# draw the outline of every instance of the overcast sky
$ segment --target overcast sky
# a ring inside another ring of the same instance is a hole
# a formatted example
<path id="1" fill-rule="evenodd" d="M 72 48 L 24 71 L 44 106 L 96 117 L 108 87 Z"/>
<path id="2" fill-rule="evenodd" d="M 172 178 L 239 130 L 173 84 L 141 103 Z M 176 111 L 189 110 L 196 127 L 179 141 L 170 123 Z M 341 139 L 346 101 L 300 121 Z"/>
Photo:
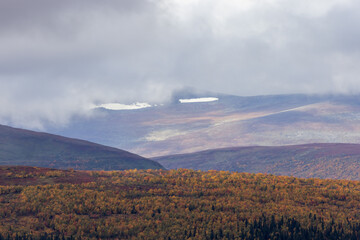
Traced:
<path id="1" fill-rule="evenodd" d="M 0 0 L 0 123 L 26 127 L 41 128 L 43 120 L 63 125 L 75 114 L 86 114 L 89 105 L 102 102 L 165 101 L 171 94 L 172 90 L 186 86 L 204 90 L 241 95 L 300 93 L 358 93 L 360 89 L 360 1 L 356 0 L 142 0 Z"/>

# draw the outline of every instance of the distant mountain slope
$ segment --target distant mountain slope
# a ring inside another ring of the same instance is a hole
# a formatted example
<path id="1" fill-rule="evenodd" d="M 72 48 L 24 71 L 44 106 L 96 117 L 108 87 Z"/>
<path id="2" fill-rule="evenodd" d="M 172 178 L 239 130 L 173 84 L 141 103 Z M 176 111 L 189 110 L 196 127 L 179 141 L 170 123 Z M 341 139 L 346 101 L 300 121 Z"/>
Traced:
<path id="1" fill-rule="evenodd" d="M 159 169 L 163 168 L 160 164 L 132 153 L 114 148 L 101 145 L 81 140 L 68 138 L 50 134 L 31 131 L 0 125 L 0 165 L 19 165 L 43 167 L 62 168 L 60 169 L 72 168 L 80 170 L 116 170 L 131 169 L 135 168 L 140 169 Z"/>
<path id="2" fill-rule="evenodd" d="M 211 93 L 194 93 L 184 91 L 173 95 L 173 101 L 163 105 L 159 104 L 147 108 L 134 110 L 120 110 L 94 109 L 92 117 L 79 117 L 74 119 L 65 127 L 47 126 L 47 131 L 65 136 L 83 139 L 102 144 L 128 150 L 145 157 L 152 157 L 193 152 L 216 148 L 256 145 L 269 146 L 294 145 L 320 142 L 325 143 L 360 143 L 360 95 L 306 95 L 302 94 L 282 95 L 252 96 L 245 97 Z M 179 103 L 180 98 L 216 97 L 219 101 L 191 103 Z"/>
<path id="3" fill-rule="evenodd" d="M 299 177 L 307 177 L 360 180 L 360 144 L 308 144 L 306 145 L 278 146 L 269 147 L 265 146 L 239 147 L 216 149 L 186 154 L 168 156 L 153 158 L 165 167 L 169 169 L 186 168 L 200 170 L 226 170 L 242 172 L 259 173 L 269 173 L 279 175 L 285 175 Z"/>

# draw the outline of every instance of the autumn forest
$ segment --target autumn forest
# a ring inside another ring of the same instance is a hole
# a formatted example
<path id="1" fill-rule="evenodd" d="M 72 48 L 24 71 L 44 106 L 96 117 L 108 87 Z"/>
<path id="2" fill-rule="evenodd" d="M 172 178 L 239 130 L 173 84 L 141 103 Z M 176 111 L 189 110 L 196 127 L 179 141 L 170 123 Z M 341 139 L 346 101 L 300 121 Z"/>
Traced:
<path id="1" fill-rule="evenodd" d="M 87 171 L 60 170 L 26 167 L 0 167 L 0 239 L 106 239 L 110 238 L 121 239 L 360 239 L 360 181 L 337 180 L 304 179 L 266 174 L 252 174 L 221 171 L 168 170 Z"/>

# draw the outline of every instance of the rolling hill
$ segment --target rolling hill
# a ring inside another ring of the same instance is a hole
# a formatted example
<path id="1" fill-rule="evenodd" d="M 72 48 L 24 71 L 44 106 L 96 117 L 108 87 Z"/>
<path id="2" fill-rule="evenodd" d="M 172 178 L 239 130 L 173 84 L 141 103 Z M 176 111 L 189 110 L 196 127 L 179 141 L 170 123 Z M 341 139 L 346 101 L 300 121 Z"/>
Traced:
<path id="1" fill-rule="evenodd" d="M 258 146 L 215 149 L 192 153 L 175 155 L 153 158 L 167 168 L 171 169 L 186 168 L 200 170 L 223 170 L 254 173 L 268 173 L 278 175 L 282 175 L 311 178 L 328 178 L 339 179 L 360 180 L 360 144 L 307 144 L 305 145 L 279 146 Z"/>
<path id="2" fill-rule="evenodd" d="M 132 153 L 118 149 L 76 139 L 68 138 L 56 135 L 31 131 L 0 125 L 0 165 L 18 165 L 42 167 L 47 167 L 64 169 L 71 168 L 81 170 L 105 170 L 142 169 L 159 169 L 163 168 L 160 164 Z"/>

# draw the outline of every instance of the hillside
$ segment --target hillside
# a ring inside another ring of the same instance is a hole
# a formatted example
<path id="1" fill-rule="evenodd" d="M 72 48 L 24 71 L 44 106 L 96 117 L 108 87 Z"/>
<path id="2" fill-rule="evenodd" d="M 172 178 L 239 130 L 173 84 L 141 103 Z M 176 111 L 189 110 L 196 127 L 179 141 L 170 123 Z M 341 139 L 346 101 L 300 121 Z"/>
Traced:
<path id="1" fill-rule="evenodd" d="M 257 145 L 266 146 L 274 146 L 306 144 L 311 143 L 360 143 L 360 95 L 309 95 L 299 94 L 281 95 L 249 96 L 245 97 L 212 93 L 193 93 L 185 91 L 174 94 L 173 101 L 146 108 L 133 110 L 112 110 L 101 108 L 94 109 L 91 118 L 76 117 L 65 127 L 47 126 L 47 132 L 83 139 L 102 144 L 128 150 L 145 157 L 151 157 L 187 153 L 216 148 Z M 217 97 L 219 101 L 191 103 L 179 103 L 180 98 Z"/>
<path id="2" fill-rule="evenodd" d="M 165 168 L 170 169 L 184 168 L 200 170 L 223 170 L 256 173 L 269 173 L 279 175 L 283 175 L 310 178 L 314 177 L 319 178 L 347 179 L 356 180 L 360 180 L 360 144 L 309 144 L 305 145 L 277 146 L 268 147 L 264 146 L 240 147 L 216 149 L 186 154 L 175 155 L 153 158 L 162 164 Z"/>
<path id="3" fill-rule="evenodd" d="M 85 170 L 114 170 L 131 169 L 135 168 L 140 169 L 158 169 L 163 167 L 158 163 L 129 152 L 118 149 L 97 144 L 81 140 L 68 138 L 50 134 L 31 131 L 0 125 L 0 165 L 19 165 L 56 168 L 65 169 L 69 168 Z"/>
<path id="4" fill-rule="evenodd" d="M 51 169 L 2 167 L 1 171 L 0 194 L 0 239 L 98 239 L 275 239 L 360 239 L 360 181 L 307 179 L 260 174 L 235 173 L 214 171 L 205 172 L 189 170 L 136 170 L 104 172 L 62 171 Z M 21 178 L 23 185 L 16 185 Z M 6 185 L 1 181 L 6 180 Z"/>

